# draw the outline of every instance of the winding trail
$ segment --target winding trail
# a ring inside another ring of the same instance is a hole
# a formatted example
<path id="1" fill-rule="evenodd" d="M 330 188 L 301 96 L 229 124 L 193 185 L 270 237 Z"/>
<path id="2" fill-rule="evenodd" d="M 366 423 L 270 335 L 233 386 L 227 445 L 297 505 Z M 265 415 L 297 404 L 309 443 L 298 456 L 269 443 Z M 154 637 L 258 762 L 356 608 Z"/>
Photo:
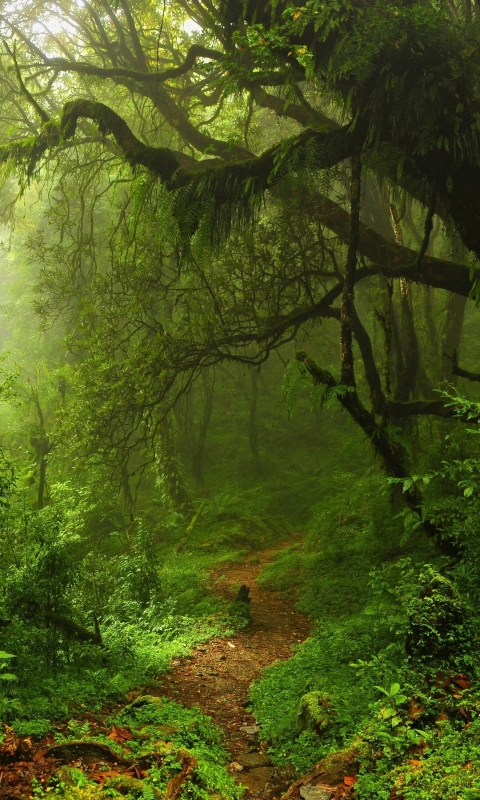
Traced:
<path id="1" fill-rule="evenodd" d="M 188 707 L 197 706 L 223 730 L 225 745 L 231 756 L 230 769 L 246 790 L 246 800 L 261 796 L 263 800 L 281 797 L 296 777 L 289 767 L 273 768 L 265 751 L 267 743 L 259 741 L 255 719 L 248 710 L 249 688 L 264 668 L 278 659 L 288 659 L 292 654 L 292 647 L 309 636 L 309 621 L 293 610 L 293 603 L 260 586 L 256 580 L 264 567 L 274 555 L 292 544 L 292 539 L 287 544 L 249 556 L 243 563 L 226 563 L 210 575 L 212 592 L 219 593 L 230 601 L 234 600 L 240 584 L 250 587 L 252 625 L 230 638 L 213 638 L 195 648 L 190 656 L 172 661 L 171 670 L 156 683 L 155 688 L 139 689 L 128 696 L 131 701 L 144 693 L 171 698 Z M 123 774 L 140 779 L 146 774 L 140 768 L 117 763 L 118 756 L 105 745 L 97 745 L 94 753 L 89 752 L 88 736 L 103 735 L 124 746 L 132 736 L 107 722 L 112 713 L 121 710 L 125 702 L 107 705 L 98 713 L 78 709 L 76 717 L 78 724 L 86 724 L 89 731 L 87 738 L 70 746 L 80 750 L 62 754 L 51 733 L 35 742 L 31 737 L 16 735 L 9 726 L 3 725 L 3 739 L 0 743 L 0 798 L 7 800 L 17 800 L 32 797 L 32 779 L 44 786 L 52 774 L 67 765 L 82 769 L 90 779 L 102 784 L 106 776 Z M 72 737 L 67 717 L 54 727 L 68 739 Z M 113 772 L 104 772 L 113 757 Z"/>
<path id="2" fill-rule="evenodd" d="M 275 554 L 291 544 L 291 540 L 287 545 L 263 551 L 241 563 L 228 564 L 211 574 L 212 588 L 232 601 L 240 585 L 244 584 L 250 587 L 252 622 L 250 627 L 230 638 L 213 638 L 204 645 L 197 646 L 191 656 L 173 661 L 172 670 L 165 677 L 158 693 L 191 707 L 197 706 L 223 730 L 225 744 L 232 757 L 232 769 L 251 797 L 258 796 L 272 776 L 273 770 L 255 733 L 255 719 L 247 709 L 250 684 L 260 675 L 264 668 L 278 659 L 287 660 L 292 654 L 292 647 L 307 638 L 310 628 L 308 619 L 295 611 L 292 603 L 280 597 L 278 592 L 267 590 L 257 583 L 258 575 Z"/>

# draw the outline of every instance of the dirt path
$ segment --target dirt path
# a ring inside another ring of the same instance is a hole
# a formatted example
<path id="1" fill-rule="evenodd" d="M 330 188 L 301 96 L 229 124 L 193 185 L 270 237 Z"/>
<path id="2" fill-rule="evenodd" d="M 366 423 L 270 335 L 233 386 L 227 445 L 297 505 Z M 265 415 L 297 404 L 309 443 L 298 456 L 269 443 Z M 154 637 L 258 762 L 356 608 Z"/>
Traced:
<path id="1" fill-rule="evenodd" d="M 288 659 L 292 653 L 292 646 L 304 640 L 310 634 L 308 621 L 293 610 L 292 604 L 258 585 L 257 578 L 263 568 L 281 548 L 264 551 L 240 564 L 227 564 L 211 575 L 212 590 L 233 601 L 239 586 L 245 584 L 250 588 L 252 623 L 250 627 L 230 638 L 214 638 L 196 648 L 190 656 L 173 661 L 171 670 L 154 689 L 131 692 L 130 699 L 144 693 L 168 697 L 188 707 L 197 706 L 223 730 L 225 744 L 231 755 L 231 770 L 247 790 L 246 800 L 257 797 L 267 788 L 263 798 L 280 797 L 296 777 L 286 768 L 273 769 L 265 753 L 266 743 L 259 742 L 256 721 L 247 708 L 250 685 L 266 666 L 278 659 Z M 125 767 L 118 763 L 114 754 L 113 772 L 104 772 L 109 761 L 108 752 L 86 753 L 84 741 L 72 761 L 72 753 L 51 752 L 55 745 L 52 733 L 36 742 L 27 736 L 18 736 L 4 725 L 4 738 L 0 745 L 0 797 L 10 800 L 32 797 L 32 778 L 44 785 L 53 773 L 66 764 L 80 768 L 93 780 L 102 783 L 106 776 L 123 774 L 140 779 L 146 774 L 137 767 Z M 106 706 L 100 714 L 85 711 L 77 716 L 78 723 L 87 723 L 90 735 L 112 738 L 123 746 L 124 729 L 106 728 L 106 721 L 112 712 L 119 712 L 123 705 Z M 58 731 L 69 737 L 65 720 L 56 726 Z M 268 784 L 272 790 L 268 795 Z"/>
<path id="2" fill-rule="evenodd" d="M 212 583 L 217 591 L 233 601 L 237 587 L 244 584 L 250 587 L 252 626 L 229 639 L 217 638 L 196 648 L 190 657 L 173 662 L 173 671 L 166 675 L 159 693 L 190 707 L 196 705 L 224 730 L 225 744 L 232 757 L 232 771 L 237 771 L 237 778 L 249 791 L 251 797 L 259 794 L 271 778 L 273 770 L 256 735 L 254 718 L 247 708 L 250 685 L 260 674 L 265 667 L 278 659 L 288 659 L 292 654 L 292 646 L 304 640 L 309 635 L 309 621 L 293 610 L 292 604 L 280 598 L 277 592 L 269 591 L 258 585 L 257 578 L 263 568 L 281 548 L 263 551 L 254 559 L 247 560 L 243 563 L 227 565 L 212 575 Z"/>

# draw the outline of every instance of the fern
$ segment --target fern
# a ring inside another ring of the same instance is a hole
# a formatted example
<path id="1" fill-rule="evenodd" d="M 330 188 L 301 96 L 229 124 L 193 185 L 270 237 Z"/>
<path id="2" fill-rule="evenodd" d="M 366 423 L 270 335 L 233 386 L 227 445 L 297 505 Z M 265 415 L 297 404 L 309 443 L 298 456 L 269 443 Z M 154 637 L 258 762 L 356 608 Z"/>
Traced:
<path id="1" fill-rule="evenodd" d="M 297 404 L 299 396 L 304 389 L 311 389 L 314 385 L 311 377 L 307 370 L 306 366 L 301 361 L 293 360 L 286 365 L 282 385 L 282 394 L 286 404 L 289 417 L 292 414 Z"/>

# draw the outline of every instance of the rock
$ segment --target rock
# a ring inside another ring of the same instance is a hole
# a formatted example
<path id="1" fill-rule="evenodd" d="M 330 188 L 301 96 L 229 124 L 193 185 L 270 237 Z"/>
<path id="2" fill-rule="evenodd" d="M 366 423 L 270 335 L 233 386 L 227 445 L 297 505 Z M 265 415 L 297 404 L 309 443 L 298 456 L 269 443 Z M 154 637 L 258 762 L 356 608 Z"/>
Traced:
<path id="1" fill-rule="evenodd" d="M 334 713 L 330 706 L 330 702 L 328 697 L 320 692 L 316 691 L 312 691 L 305 694 L 301 697 L 297 719 L 298 724 L 301 730 L 306 730 L 313 731 L 320 735 L 330 724 Z"/>
<path id="2" fill-rule="evenodd" d="M 262 800 L 273 800 L 276 798 L 281 798 L 288 790 L 297 777 L 297 772 L 293 765 L 279 765 L 274 767 L 273 772 L 266 784 L 261 796 Z"/>
<path id="3" fill-rule="evenodd" d="M 333 795 L 333 791 L 316 786 L 309 785 L 305 785 L 300 788 L 300 797 L 304 800 L 331 800 Z"/>
<path id="4" fill-rule="evenodd" d="M 178 727 L 173 726 L 166 723 L 167 724 L 162 724 L 155 727 L 155 730 L 158 737 L 165 740 L 169 738 L 176 733 L 178 733 Z"/>
<path id="5" fill-rule="evenodd" d="M 238 772 L 243 771 L 243 766 L 239 763 L 236 761 L 232 761 L 229 766 L 229 770 L 233 772 Z"/>
<path id="6" fill-rule="evenodd" d="M 317 765 L 322 776 L 321 779 L 323 783 L 334 785 L 342 782 L 345 776 L 358 772 L 359 762 L 362 758 L 361 753 L 364 758 L 369 750 L 369 746 L 362 743 L 357 742 L 344 750 L 329 754 Z"/>
<path id="7" fill-rule="evenodd" d="M 245 726 L 240 726 L 240 730 L 244 732 L 248 735 L 252 735 L 252 736 L 258 733 L 259 731 L 259 727 L 260 726 L 256 725 L 247 726 L 249 725 Z"/>
<path id="8" fill-rule="evenodd" d="M 266 766 L 270 764 L 270 760 L 268 756 L 257 752 L 251 753 L 245 753 L 239 756 L 237 760 L 244 767 L 252 769 L 253 768 Z"/>
<path id="9" fill-rule="evenodd" d="M 241 776 L 239 776 L 240 783 L 244 786 L 257 797 L 264 789 L 274 771 L 272 767 L 258 767 L 260 768 L 253 769 L 248 772 L 243 772 Z"/>
<path id="10" fill-rule="evenodd" d="M 128 711 L 140 708 L 149 704 L 156 705 L 159 709 L 162 705 L 162 698 L 152 695 L 144 695 L 137 698 L 123 709 L 123 713 L 128 713 Z"/>
<path id="11" fill-rule="evenodd" d="M 64 783 L 68 787 L 73 786 L 73 779 L 70 768 L 66 766 L 62 766 L 58 768 L 53 772 L 53 777 L 60 782 Z"/>

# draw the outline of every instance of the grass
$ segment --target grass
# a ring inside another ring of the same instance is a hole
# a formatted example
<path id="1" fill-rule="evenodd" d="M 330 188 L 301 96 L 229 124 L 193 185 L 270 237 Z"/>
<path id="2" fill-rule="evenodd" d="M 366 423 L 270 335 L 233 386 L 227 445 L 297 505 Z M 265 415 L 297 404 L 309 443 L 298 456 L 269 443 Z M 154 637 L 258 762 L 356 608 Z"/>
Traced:
<path id="1" fill-rule="evenodd" d="M 251 698 L 254 713 L 261 726 L 262 735 L 271 742 L 270 752 L 273 760 L 280 763 L 293 763 L 301 772 L 328 753 L 353 741 L 359 729 L 367 723 L 379 694 L 376 685 L 390 685 L 404 666 L 405 615 L 393 601 L 390 592 L 400 577 L 398 564 L 406 557 L 419 564 L 437 558 L 429 541 L 421 538 L 401 544 L 404 531 L 401 520 L 396 518 L 397 508 L 381 490 L 381 478 L 375 478 L 368 472 L 361 480 L 345 474 L 340 479 L 350 487 L 329 500 L 329 504 L 314 506 L 306 540 L 280 553 L 259 578 L 266 587 L 278 588 L 287 596 L 297 595 L 297 608 L 311 617 L 315 625 L 311 638 L 301 645 L 290 660 L 272 665 L 252 687 Z M 329 710 L 319 733 L 307 728 L 299 717 L 300 702 L 311 691 Z M 362 668 L 352 666 L 361 662 L 368 666 Z"/>

